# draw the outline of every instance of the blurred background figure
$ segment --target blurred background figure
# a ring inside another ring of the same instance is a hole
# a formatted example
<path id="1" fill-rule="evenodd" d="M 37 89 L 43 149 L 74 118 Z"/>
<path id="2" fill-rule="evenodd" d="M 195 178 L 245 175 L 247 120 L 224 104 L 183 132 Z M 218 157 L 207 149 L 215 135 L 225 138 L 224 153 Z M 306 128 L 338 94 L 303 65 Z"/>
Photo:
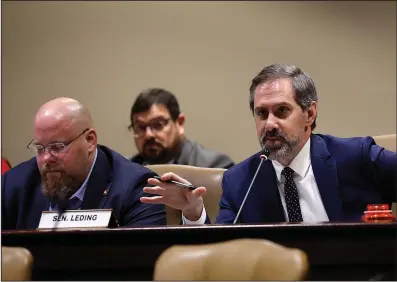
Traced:
<path id="1" fill-rule="evenodd" d="M 214 151 L 204 147 L 196 142 L 185 137 L 184 127 L 185 115 L 181 113 L 177 99 L 171 92 L 161 88 L 151 88 L 141 92 L 132 106 L 130 118 L 131 122 L 129 130 L 133 132 L 138 154 L 132 157 L 131 161 L 144 165 L 153 164 L 176 164 L 196 166 L 200 167 L 229 168 L 234 164 L 231 158 L 225 154 Z"/>

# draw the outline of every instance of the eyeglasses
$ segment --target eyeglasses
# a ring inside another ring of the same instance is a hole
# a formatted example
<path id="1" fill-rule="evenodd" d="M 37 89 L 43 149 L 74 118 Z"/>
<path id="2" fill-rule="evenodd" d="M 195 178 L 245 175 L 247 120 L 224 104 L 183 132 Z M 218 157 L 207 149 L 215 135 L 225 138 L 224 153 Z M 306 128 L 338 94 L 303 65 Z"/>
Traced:
<path id="1" fill-rule="evenodd" d="M 159 133 L 168 125 L 171 118 L 167 118 L 169 119 L 162 119 L 154 121 L 147 125 L 142 124 L 138 124 L 132 125 L 132 124 L 128 127 L 130 131 L 133 131 L 134 133 L 134 137 L 141 137 L 145 135 L 147 130 L 147 127 L 149 127 L 151 131 L 155 134 L 157 134 Z"/>
<path id="2" fill-rule="evenodd" d="M 88 128 L 71 140 L 71 141 L 64 143 L 58 142 L 56 143 L 52 143 L 46 146 L 41 145 L 33 143 L 34 139 L 32 139 L 30 143 L 27 146 L 27 148 L 37 155 L 40 156 L 44 155 L 46 151 L 50 154 L 53 155 L 57 155 L 62 154 L 67 152 L 67 147 L 81 136 L 90 129 Z"/>

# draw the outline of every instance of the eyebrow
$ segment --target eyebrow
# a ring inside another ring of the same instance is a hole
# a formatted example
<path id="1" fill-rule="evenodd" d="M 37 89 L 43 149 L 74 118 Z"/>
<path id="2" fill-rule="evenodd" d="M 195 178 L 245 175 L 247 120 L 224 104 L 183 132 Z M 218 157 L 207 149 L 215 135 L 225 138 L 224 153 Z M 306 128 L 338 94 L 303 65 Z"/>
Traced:
<path id="1" fill-rule="evenodd" d="M 49 142 L 46 146 L 50 145 L 51 144 L 55 144 L 59 143 L 57 144 L 61 143 L 64 144 L 68 142 L 62 141 L 52 141 L 54 142 Z M 35 145 L 36 145 L 45 146 L 39 142 L 36 140 L 35 139 L 32 143 Z"/>
<path id="2" fill-rule="evenodd" d="M 287 102 L 282 102 L 271 106 L 270 108 L 274 107 L 287 106 L 292 107 L 292 104 L 291 104 Z M 253 110 L 262 109 L 267 109 L 270 107 L 266 106 L 258 106 Z"/>
<path id="3" fill-rule="evenodd" d="M 171 117 L 168 117 L 158 116 L 153 118 L 147 123 L 150 123 L 154 121 L 164 120 L 171 119 Z M 136 123 L 145 123 L 145 122 L 137 120 L 133 121 Z"/>

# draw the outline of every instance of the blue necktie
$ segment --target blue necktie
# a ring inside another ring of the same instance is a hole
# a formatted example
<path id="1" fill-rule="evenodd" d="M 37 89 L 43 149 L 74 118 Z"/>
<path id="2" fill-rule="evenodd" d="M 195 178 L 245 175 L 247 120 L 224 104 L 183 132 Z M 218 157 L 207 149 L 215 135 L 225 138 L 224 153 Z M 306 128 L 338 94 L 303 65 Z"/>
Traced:
<path id="1" fill-rule="evenodd" d="M 294 170 L 288 167 L 285 167 L 282 172 L 282 175 L 284 175 L 285 179 L 284 189 L 286 205 L 287 207 L 288 217 L 290 222 L 302 222 L 303 220 L 301 212 L 301 208 L 300 206 L 298 192 L 295 184 L 293 180 L 293 178 Z"/>
<path id="2" fill-rule="evenodd" d="M 81 206 L 81 202 L 79 198 L 78 197 L 74 197 L 68 201 L 68 204 L 67 209 L 70 210 L 78 210 Z"/>

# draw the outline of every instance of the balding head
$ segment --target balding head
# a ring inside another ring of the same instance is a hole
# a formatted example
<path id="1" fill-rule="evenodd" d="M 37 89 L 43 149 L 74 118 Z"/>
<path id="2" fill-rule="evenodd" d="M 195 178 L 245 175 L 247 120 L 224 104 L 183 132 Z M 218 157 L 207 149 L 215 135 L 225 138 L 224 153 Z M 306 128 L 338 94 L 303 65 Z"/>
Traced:
<path id="1" fill-rule="evenodd" d="M 52 100 L 48 102 L 41 106 L 35 117 L 35 127 L 49 129 L 62 127 L 66 129 L 71 129 L 74 131 L 80 131 L 86 128 L 91 128 L 93 125 L 90 113 L 86 107 L 78 101 L 74 99 L 64 97 L 60 97 Z"/>
<path id="2" fill-rule="evenodd" d="M 42 176 L 42 185 L 44 194 L 54 199 L 63 200 L 67 200 L 82 184 L 86 178 L 94 160 L 97 142 L 97 138 L 90 114 L 87 108 L 78 101 L 70 98 L 61 97 L 50 101 L 41 106 L 35 117 L 34 126 L 35 139 L 34 144 L 47 148 L 44 153 L 36 156 L 37 163 Z"/>

